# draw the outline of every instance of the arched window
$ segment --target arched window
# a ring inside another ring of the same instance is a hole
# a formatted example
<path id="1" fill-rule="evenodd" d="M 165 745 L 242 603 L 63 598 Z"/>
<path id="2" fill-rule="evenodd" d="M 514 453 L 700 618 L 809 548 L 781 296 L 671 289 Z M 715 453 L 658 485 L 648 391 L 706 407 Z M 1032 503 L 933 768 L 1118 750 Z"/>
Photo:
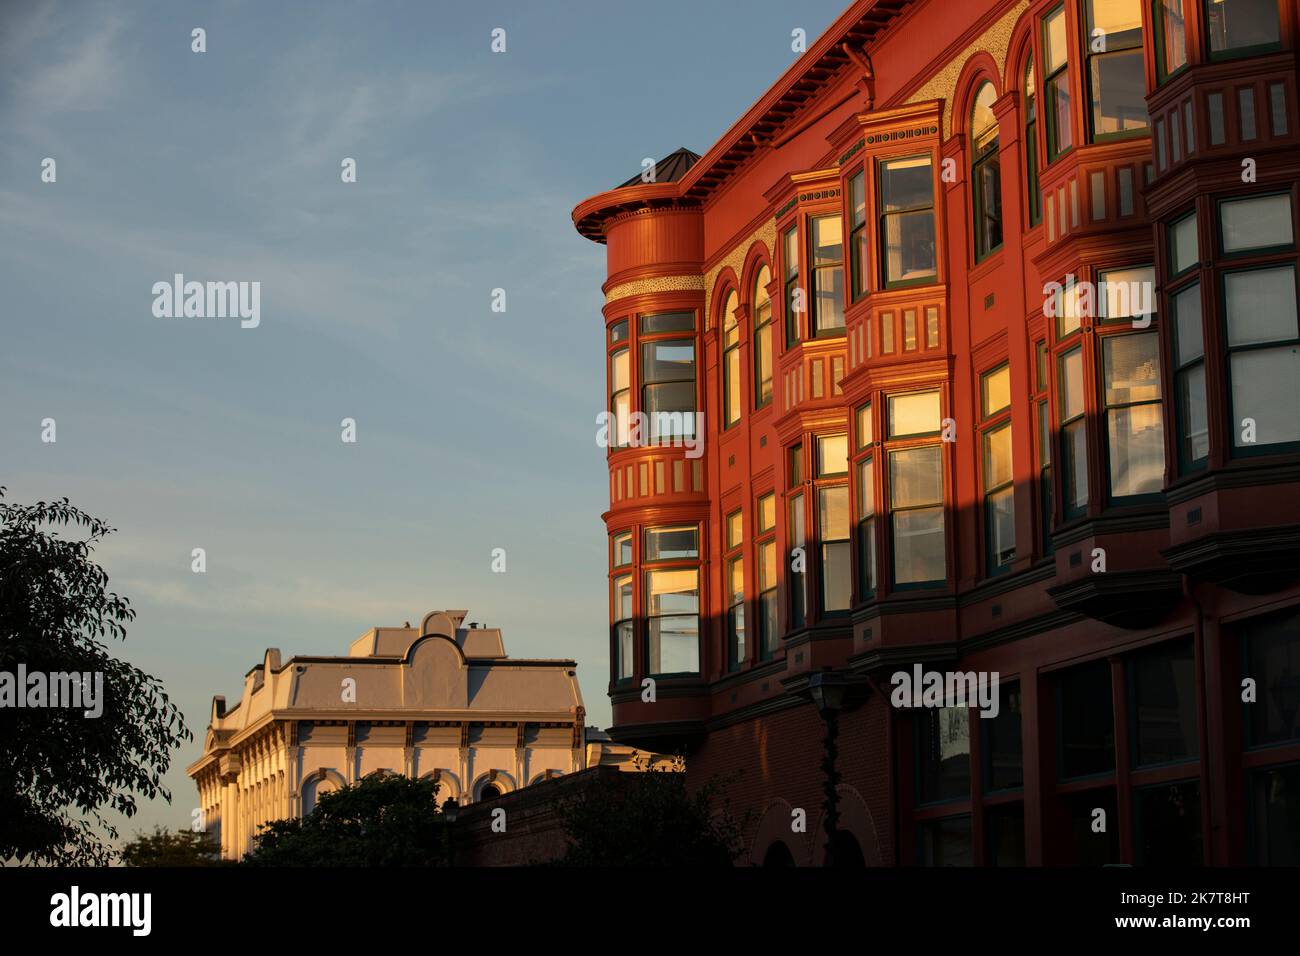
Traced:
<path id="1" fill-rule="evenodd" d="M 495 784 L 486 784 L 480 789 L 479 800 L 484 801 L 495 799 L 501 796 L 501 791 Z"/>
<path id="2" fill-rule="evenodd" d="M 740 341 L 739 322 L 736 312 L 739 300 L 736 291 L 731 291 L 726 299 L 723 312 L 723 333 L 724 429 L 739 422 L 742 403 L 742 391 L 740 369 Z"/>
<path id="3" fill-rule="evenodd" d="M 1040 223 L 1042 211 L 1042 199 L 1039 181 L 1039 162 L 1036 137 L 1037 123 L 1033 58 L 1031 52 L 1026 61 L 1023 83 L 1024 109 L 1024 136 L 1026 155 L 1026 171 L 1028 220 L 1031 227 Z"/>
<path id="4" fill-rule="evenodd" d="M 970 129 L 975 247 L 975 261 L 980 261 L 1002 245 L 1002 221 L 1000 164 L 998 153 L 998 122 L 991 107 L 997 96 L 991 83 L 985 82 L 978 90 L 972 111 Z"/>
<path id="5" fill-rule="evenodd" d="M 771 402 L 773 394 L 772 344 L 771 337 L 772 306 L 767 287 L 770 282 L 770 270 L 764 265 L 759 271 L 755 280 L 753 303 L 754 338 L 753 347 L 755 396 L 755 409 L 761 408 Z"/>

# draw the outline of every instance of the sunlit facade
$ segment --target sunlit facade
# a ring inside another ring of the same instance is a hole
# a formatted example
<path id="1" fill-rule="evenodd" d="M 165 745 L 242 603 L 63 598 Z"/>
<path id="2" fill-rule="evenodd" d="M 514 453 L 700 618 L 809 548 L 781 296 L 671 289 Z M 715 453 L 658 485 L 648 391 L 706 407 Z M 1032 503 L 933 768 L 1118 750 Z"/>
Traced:
<path id="1" fill-rule="evenodd" d="M 683 748 L 691 779 L 728 778 L 733 805 L 753 811 L 747 859 L 768 864 L 821 862 L 821 720 L 806 695 L 810 675 L 830 668 L 857 688 L 840 721 L 840 861 L 908 865 L 1300 863 L 1300 335 L 1297 319 L 1297 4 L 1292 0 L 1069 0 L 1002 2 L 863 0 L 852 5 L 703 156 L 679 149 L 647 174 L 577 205 L 576 228 L 608 251 L 604 310 L 609 404 L 610 682 L 615 738 L 656 749 Z M 891 677 L 915 667 L 1000 675 L 998 717 L 958 705 L 907 711 L 890 706 Z M 807 810 L 808 833 L 791 830 L 796 810 Z"/>

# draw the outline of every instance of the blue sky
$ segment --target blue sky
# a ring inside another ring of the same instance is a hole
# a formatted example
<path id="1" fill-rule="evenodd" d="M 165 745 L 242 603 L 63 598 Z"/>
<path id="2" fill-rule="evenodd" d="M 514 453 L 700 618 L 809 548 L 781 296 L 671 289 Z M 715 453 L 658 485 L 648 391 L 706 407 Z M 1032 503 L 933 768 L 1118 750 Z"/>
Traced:
<path id="1" fill-rule="evenodd" d="M 471 620 L 502 627 L 511 656 L 575 657 L 591 724 L 609 723 L 605 573 L 607 474 L 594 432 L 604 393 L 601 318 L 604 251 L 572 230 L 571 207 L 682 145 L 702 153 L 791 63 L 790 30 L 801 26 L 812 41 L 841 11 L 844 1 L 778 2 L 285 3 L 6 3 L 0 14 L 0 478 L 11 502 L 66 497 L 119 529 L 98 557 L 139 613 L 120 654 L 164 681 L 197 738 L 178 753 L 167 779 L 177 799 L 148 806 L 124 829 L 187 824 L 195 796 L 182 768 L 198 756 L 212 694 L 237 698 L 243 674 L 271 645 L 291 654 L 340 654 L 368 626 L 400 624 L 434 608 L 469 607 Z M 155 319 L 151 286 L 180 272 L 190 279 L 261 282 L 261 326 L 242 330 L 237 319 Z M 357 183 L 340 183 L 342 158 L 357 159 Z M 207 29 L 207 53 L 191 53 L 191 29 Z M 492 28 L 507 30 L 507 53 L 489 51 Z M 206 549 L 207 574 L 191 573 L 191 549 Z M 43 158 L 57 160 L 57 183 L 40 182 Z M 341 442 L 341 419 L 356 419 L 357 443 Z M 57 420 L 57 442 L 41 442 L 41 419 Z M 491 312 L 491 289 L 506 289 L 507 312 Z M 492 548 L 506 549 L 506 574 L 491 572 Z"/>

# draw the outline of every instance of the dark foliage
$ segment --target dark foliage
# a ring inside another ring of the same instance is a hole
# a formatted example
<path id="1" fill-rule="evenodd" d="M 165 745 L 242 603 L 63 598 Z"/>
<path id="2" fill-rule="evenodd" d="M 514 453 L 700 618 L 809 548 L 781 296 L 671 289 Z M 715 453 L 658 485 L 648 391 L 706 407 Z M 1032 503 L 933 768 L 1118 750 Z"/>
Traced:
<path id="1" fill-rule="evenodd" d="M 264 866 L 436 866 L 446 864 L 450 830 L 436 803 L 437 784 L 429 779 L 414 780 L 396 774 L 370 774 L 354 785 L 321 795 L 315 808 L 302 819 L 275 821 L 265 826 L 257 836 L 254 850 L 243 859 L 247 865 Z"/>
<path id="2" fill-rule="evenodd" d="M 120 858 L 124 865 L 132 867 L 198 867 L 223 865 L 220 856 L 220 848 L 212 833 L 185 830 L 169 831 L 158 825 L 151 834 L 139 834 L 121 849 Z"/>
<path id="3" fill-rule="evenodd" d="M 113 529 L 69 504 L 67 500 L 23 506 L 6 503 L 0 487 L 0 671 L 15 673 L 20 663 L 30 672 L 103 673 L 103 713 L 96 719 L 70 708 L 0 708 L 0 859 L 59 864 L 103 865 L 111 861 L 116 830 L 103 815 L 108 810 L 131 816 L 137 811 L 137 798 L 171 797 L 160 781 L 170 764 L 172 749 L 192 736 L 157 679 L 109 655 L 106 641 L 125 638 L 125 624 L 136 616 L 126 599 L 106 590 L 109 577 L 91 558 L 93 548 Z M 60 537 L 70 526 L 77 538 Z"/>

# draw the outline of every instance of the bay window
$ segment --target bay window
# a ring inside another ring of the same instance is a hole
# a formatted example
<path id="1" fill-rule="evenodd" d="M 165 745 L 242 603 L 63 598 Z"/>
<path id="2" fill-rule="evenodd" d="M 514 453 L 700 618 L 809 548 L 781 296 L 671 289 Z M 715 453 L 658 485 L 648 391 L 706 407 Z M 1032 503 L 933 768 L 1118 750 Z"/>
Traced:
<path id="1" fill-rule="evenodd" d="M 1043 555 L 1050 555 L 1053 551 L 1051 533 L 1054 522 L 1054 494 L 1052 464 L 1052 435 L 1048 389 L 1048 350 L 1046 341 L 1038 341 L 1035 346 L 1035 385 L 1034 404 L 1036 419 L 1038 455 L 1039 518 Z"/>
<path id="2" fill-rule="evenodd" d="M 1090 130 L 1093 141 L 1146 130 L 1148 123 L 1142 38 L 1141 0 L 1085 0 L 1086 36 L 1085 40 L 1087 85 L 1091 101 Z"/>
<path id="3" fill-rule="evenodd" d="M 1294 245 L 1293 228 L 1293 213 L 1289 194 L 1282 193 L 1270 195 L 1219 201 L 1221 252 L 1226 256 L 1254 253 L 1263 253 L 1290 248 Z"/>
<path id="4" fill-rule="evenodd" d="M 698 528 L 693 526 L 646 529 L 644 548 L 648 673 L 652 675 L 694 674 L 699 672 L 699 631 Z"/>
<path id="5" fill-rule="evenodd" d="M 620 681 L 633 677 L 634 660 L 634 615 L 633 576 L 629 574 L 616 577 L 613 582 L 613 608 L 614 678 Z"/>
<path id="6" fill-rule="evenodd" d="M 789 544 L 788 557 L 790 571 L 789 604 L 790 623 L 792 628 L 802 627 L 806 622 L 806 536 L 803 493 L 797 493 L 790 496 L 788 503 L 789 516 L 788 535 Z"/>
<path id="7" fill-rule="evenodd" d="M 629 442 L 630 420 L 630 354 L 628 348 L 622 348 L 610 353 L 610 404 L 609 408 L 612 419 L 612 445 L 617 448 L 626 447 Z"/>
<path id="8" fill-rule="evenodd" d="M 755 409 L 764 407 L 773 399 L 773 356 L 771 335 L 772 311 L 771 299 L 767 288 L 771 280 L 768 266 L 763 266 L 759 271 L 755 280 L 753 296 L 753 322 L 754 402 Z"/>
<path id="9" fill-rule="evenodd" d="M 873 423 L 871 403 L 866 403 L 856 410 L 855 447 L 857 452 L 867 451 L 867 455 L 856 460 L 855 464 L 857 485 L 856 490 L 857 560 L 857 588 L 859 601 L 873 597 L 876 589 L 876 570 L 877 550 L 875 536 L 875 515 L 876 511 L 875 490 L 874 456 L 870 453 L 873 445 Z"/>
<path id="10" fill-rule="evenodd" d="M 888 160 L 881 163 L 879 188 L 880 244 L 882 250 L 883 282 L 887 287 L 931 281 L 936 275 L 934 196 L 931 158 L 928 154 Z"/>
<path id="11" fill-rule="evenodd" d="M 1209 441 L 1204 344 L 1202 321 L 1201 286 L 1198 280 L 1175 294 L 1170 299 L 1173 322 L 1173 345 L 1176 431 L 1180 468 L 1187 471 L 1205 467 L 1209 452 Z"/>
<path id="12" fill-rule="evenodd" d="M 1295 267 L 1291 265 L 1229 272 L 1223 275 L 1223 295 L 1228 347 L 1228 370 L 1234 451 L 1239 454 L 1287 451 L 1300 446 L 1300 330 L 1297 326 Z"/>

